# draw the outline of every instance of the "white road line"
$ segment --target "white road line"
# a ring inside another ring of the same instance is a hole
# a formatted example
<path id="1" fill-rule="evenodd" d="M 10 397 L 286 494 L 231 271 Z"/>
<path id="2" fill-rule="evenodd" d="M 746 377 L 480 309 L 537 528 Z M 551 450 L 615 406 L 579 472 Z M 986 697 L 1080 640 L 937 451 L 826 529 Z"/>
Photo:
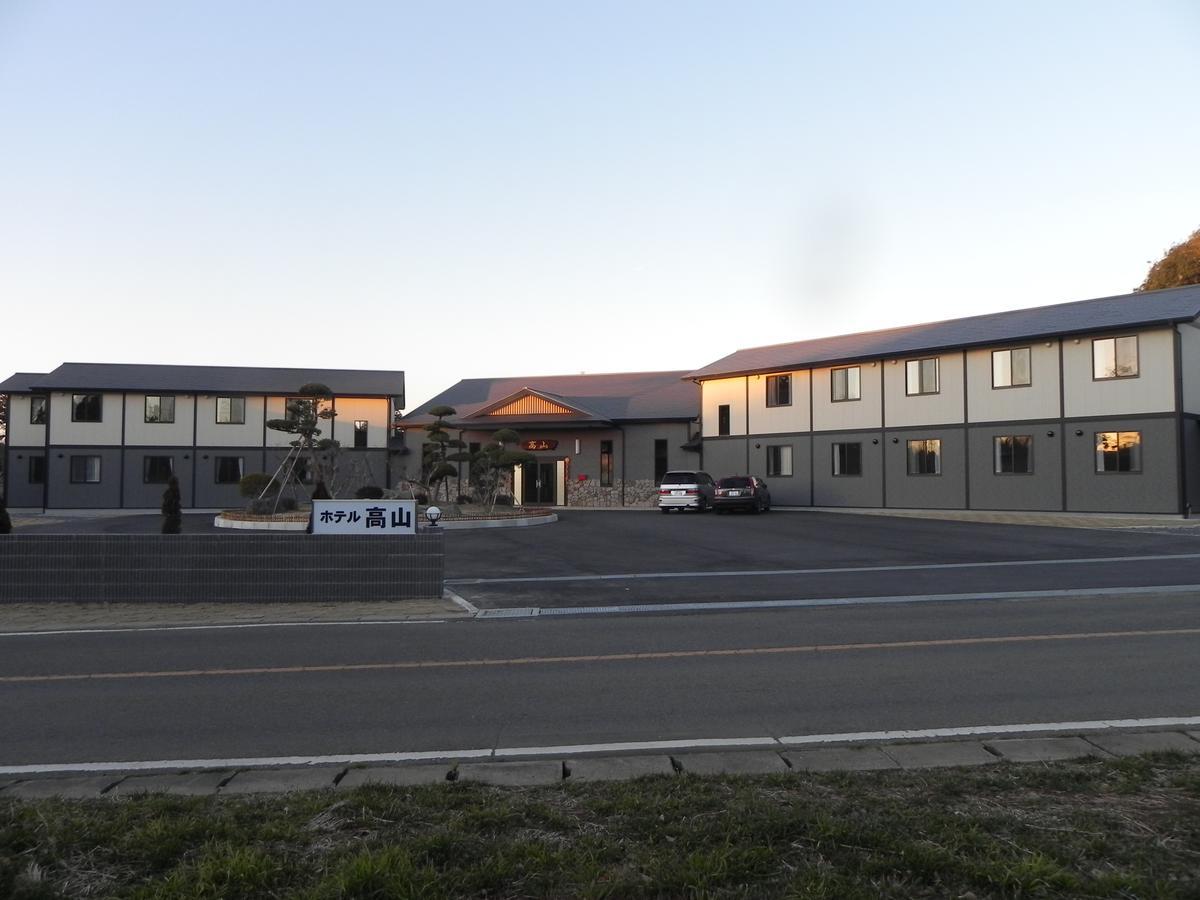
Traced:
<path id="1" fill-rule="evenodd" d="M 274 628 L 325 627 L 444 624 L 446 620 L 395 620 L 304 622 L 246 623 L 230 624 L 124 627 L 6 632 L 0 633 L 0 638 L 17 637 L 150 632 L 225 630 Z"/>
<path id="2" fill-rule="evenodd" d="M 468 578 L 446 579 L 446 585 L 482 585 L 516 583 L 540 583 L 666 579 L 771 577 L 797 575 L 849 574 L 1038 566 L 1074 565 L 1200 559 L 1200 553 L 1182 554 L 1086 558 L 1022 560 L 958 563 L 792 569 L 670 572 L 596 575 L 522 576 L 491 578 Z"/>
<path id="3" fill-rule="evenodd" d="M 1184 717 L 1158 717 L 968 726 L 802 735 L 638 741 L 458 750 L 446 750 L 329 755 L 68 763 L 49 763 L 0 766 L 0 775 L 10 776 L 125 771 L 223 769 L 231 768 L 339 765 L 544 756 L 565 756 L 632 751 L 662 751 L 754 746 L 787 748 L 820 744 L 885 742 L 889 741 L 1031 733 L 1062 732 L 1070 733 L 1153 728 L 1187 728 L 1200 726 L 1200 715 Z"/>

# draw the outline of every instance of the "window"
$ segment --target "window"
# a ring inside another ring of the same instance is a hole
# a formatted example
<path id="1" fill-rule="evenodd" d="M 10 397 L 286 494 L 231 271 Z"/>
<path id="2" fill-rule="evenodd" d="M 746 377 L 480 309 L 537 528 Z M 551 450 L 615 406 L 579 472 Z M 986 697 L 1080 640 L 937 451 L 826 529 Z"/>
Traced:
<path id="1" fill-rule="evenodd" d="M 999 474 L 1032 474 L 1032 437 L 1027 435 L 994 436 L 994 473 Z"/>
<path id="2" fill-rule="evenodd" d="M 30 397 L 30 418 L 29 420 L 31 425 L 45 425 L 47 421 L 48 407 L 48 398 L 44 395 L 34 395 Z"/>
<path id="3" fill-rule="evenodd" d="M 1030 348 L 1018 348 L 1014 349 L 998 350 L 992 352 L 993 388 L 1002 388 L 1022 386 L 1029 386 L 1031 382 L 1031 373 Z"/>
<path id="4" fill-rule="evenodd" d="M 245 424 L 245 397 L 216 397 L 216 424 Z"/>
<path id="5" fill-rule="evenodd" d="M 354 448 L 366 448 L 368 445 L 368 420 L 354 420 Z"/>
<path id="6" fill-rule="evenodd" d="M 30 456 L 28 462 L 28 483 L 33 484 L 44 484 L 46 479 L 46 461 L 44 456 Z"/>
<path id="7" fill-rule="evenodd" d="M 312 473 L 309 468 L 309 463 L 307 459 L 303 458 L 297 458 L 294 465 L 291 478 L 293 484 L 313 484 L 313 479 Z"/>
<path id="8" fill-rule="evenodd" d="M 99 394 L 72 394 L 72 422 L 102 422 L 103 395 Z"/>
<path id="9" fill-rule="evenodd" d="M 768 375 L 766 381 L 766 407 L 791 406 L 791 375 L 785 374 L 783 375 Z"/>
<path id="10" fill-rule="evenodd" d="M 144 458 L 143 473 L 143 482 L 149 484 L 166 484 L 173 475 L 173 457 L 167 456 L 148 456 Z"/>
<path id="11" fill-rule="evenodd" d="M 730 435 L 730 405 L 724 404 L 718 406 L 718 435 Z"/>
<path id="12" fill-rule="evenodd" d="M 941 475 L 941 456 L 939 439 L 908 440 L 907 447 L 908 475 Z"/>
<path id="13" fill-rule="evenodd" d="M 215 484 L 237 484 L 244 475 L 244 458 L 233 456 L 218 456 L 215 460 Z"/>
<path id="14" fill-rule="evenodd" d="M 665 439 L 656 439 L 654 449 L 655 483 L 660 483 L 668 468 L 668 441 Z"/>
<path id="15" fill-rule="evenodd" d="M 1097 473 L 1112 472 L 1141 472 L 1141 446 L 1142 438 L 1140 432 L 1103 432 L 1095 434 L 1096 445 L 1096 469 Z"/>
<path id="16" fill-rule="evenodd" d="M 70 482 L 75 483 L 100 483 L 101 456 L 70 456 Z"/>
<path id="17" fill-rule="evenodd" d="M 175 422 L 175 396 L 161 396 L 147 395 L 145 399 L 144 419 L 145 423 L 163 423 L 167 424 Z"/>
<path id="18" fill-rule="evenodd" d="M 612 486 L 613 482 L 613 442 L 610 440 L 602 440 L 600 443 L 600 482 L 601 486 Z"/>
<path id="19" fill-rule="evenodd" d="M 793 474 L 792 467 L 792 447 L 789 445 L 767 446 L 767 477 L 791 476 Z"/>
<path id="20" fill-rule="evenodd" d="M 1138 340 L 1136 335 L 1093 340 L 1093 377 L 1097 380 L 1134 377 L 1139 375 Z"/>
<path id="21" fill-rule="evenodd" d="M 285 419 L 288 421 L 297 421 L 303 418 L 312 418 L 315 414 L 314 401 L 311 399 L 299 398 L 293 398 L 285 401 Z"/>
<path id="22" fill-rule="evenodd" d="M 861 367 L 856 366 L 844 368 L 831 369 L 831 401 L 836 402 L 861 400 Z"/>
<path id="23" fill-rule="evenodd" d="M 906 361 L 906 394 L 911 395 L 935 394 L 939 392 L 939 358 L 926 358 L 928 359 L 910 360 Z"/>
<path id="24" fill-rule="evenodd" d="M 862 476 L 862 462 L 861 443 L 854 443 L 833 443 L 832 448 L 832 475 L 837 476 Z"/>

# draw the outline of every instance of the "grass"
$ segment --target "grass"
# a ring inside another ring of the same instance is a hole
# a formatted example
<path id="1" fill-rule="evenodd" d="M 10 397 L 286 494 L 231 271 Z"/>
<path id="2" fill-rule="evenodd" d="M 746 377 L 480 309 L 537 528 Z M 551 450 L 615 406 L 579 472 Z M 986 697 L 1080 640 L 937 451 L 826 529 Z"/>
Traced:
<path id="1" fill-rule="evenodd" d="M 342 900 L 348 898 L 537 897 L 963 897 L 1200 897 L 1200 757 L 1164 755 L 1131 759 L 949 770 L 737 777 L 655 777 L 626 782 L 514 789 L 459 783 L 413 788 L 370 786 L 346 792 L 310 792 L 263 798 L 190 798 L 153 795 L 84 801 L 0 801 L 0 896 L 23 900 L 82 897 Z"/>

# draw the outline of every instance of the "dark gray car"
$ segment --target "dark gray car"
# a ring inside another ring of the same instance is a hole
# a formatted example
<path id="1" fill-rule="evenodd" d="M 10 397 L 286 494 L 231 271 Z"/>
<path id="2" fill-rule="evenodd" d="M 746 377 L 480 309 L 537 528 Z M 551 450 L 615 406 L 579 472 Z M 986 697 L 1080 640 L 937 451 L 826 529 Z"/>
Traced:
<path id="1" fill-rule="evenodd" d="M 770 493 L 766 482 L 754 476 L 731 476 L 720 479 L 716 484 L 713 507 L 717 513 L 732 509 L 743 509 L 757 513 L 768 511 L 771 505 Z"/>

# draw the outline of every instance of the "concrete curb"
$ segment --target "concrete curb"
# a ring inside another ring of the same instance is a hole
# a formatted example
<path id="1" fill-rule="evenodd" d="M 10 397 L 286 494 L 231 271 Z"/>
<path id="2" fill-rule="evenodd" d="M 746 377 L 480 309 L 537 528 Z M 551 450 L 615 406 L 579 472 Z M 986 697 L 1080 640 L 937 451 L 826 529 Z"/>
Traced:
<path id="1" fill-rule="evenodd" d="M 689 750 L 675 754 L 603 755 L 563 758 L 555 756 L 501 761 L 492 759 L 361 766 L 301 766 L 151 773 L 114 771 L 106 774 L 0 778 L 0 801 L 59 797 L 71 799 L 131 797 L 139 794 L 210 795 L 280 794 L 298 790 L 347 790 L 368 785 L 442 784 L 458 780 L 513 788 L 596 781 L 620 781 L 649 776 L 690 777 L 773 774 L 784 776 L 814 772 L 853 772 L 879 770 L 910 770 L 1004 764 L 1043 764 L 1082 758 L 1108 759 L 1157 752 L 1200 753 L 1200 732 L 1168 731 L 1068 734 L 1047 737 L 915 742 L 730 751 Z"/>

